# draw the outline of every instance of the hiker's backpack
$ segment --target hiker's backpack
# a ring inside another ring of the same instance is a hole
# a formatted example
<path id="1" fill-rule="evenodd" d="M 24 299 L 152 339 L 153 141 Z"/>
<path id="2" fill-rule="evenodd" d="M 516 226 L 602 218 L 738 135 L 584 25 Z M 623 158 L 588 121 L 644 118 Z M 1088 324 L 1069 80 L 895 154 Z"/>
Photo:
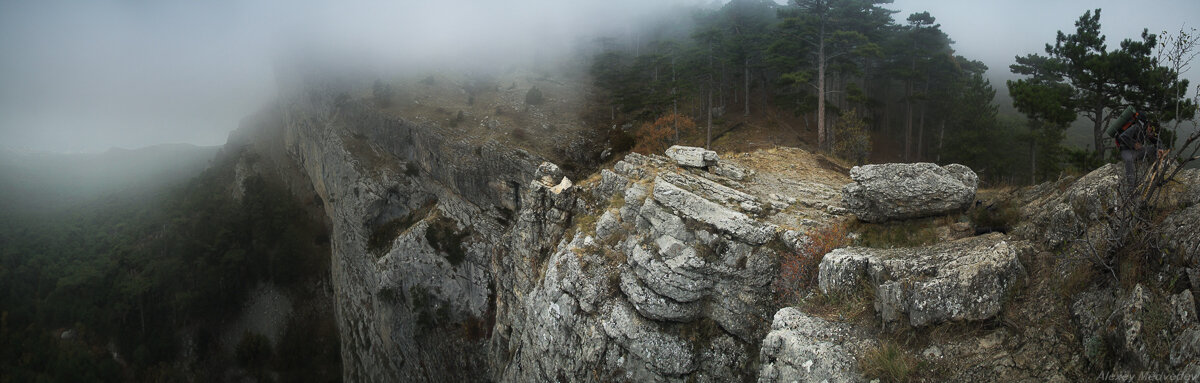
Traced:
<path id="1" fill-rule="evenodd" d="M 1107 135 L 1117 141 L 1117 145 L 1119 146 L 1119 140 L 1116 139 L 1120 134 L 1137 122 L 1141 120 L 1141 115 L 1137 112 L 1133 106 L 1128 106 L 1119 117 L 1110 123 L 1106 130 Z"/>

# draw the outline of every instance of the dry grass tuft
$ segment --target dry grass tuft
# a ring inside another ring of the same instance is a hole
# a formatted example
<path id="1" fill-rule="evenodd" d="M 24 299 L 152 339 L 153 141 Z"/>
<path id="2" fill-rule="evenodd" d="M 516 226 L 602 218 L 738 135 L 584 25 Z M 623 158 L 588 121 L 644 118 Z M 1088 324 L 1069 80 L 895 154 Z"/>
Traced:
<path id="1" fill-rule="evenodd" d="M 893 341 L 883 341 L 878 347 L 868 350 L 860 360 L 860 367 L 868 377 L 878 379 L 885 382 L 907 382 L 914 381 L 923 364 L 919 359 L 909 353 Z"/>

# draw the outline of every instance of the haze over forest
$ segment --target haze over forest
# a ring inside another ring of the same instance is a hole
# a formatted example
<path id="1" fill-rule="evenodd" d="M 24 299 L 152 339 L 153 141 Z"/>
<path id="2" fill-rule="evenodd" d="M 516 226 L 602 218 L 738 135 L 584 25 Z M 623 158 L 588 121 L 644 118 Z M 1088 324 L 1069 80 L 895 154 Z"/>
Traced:
<path id="1" fill-rule="evenodd" d="M 416 71 L 428 68 L 487 65 L 497 69 L 516 60 L 542 60 L 587 52 L 597 36 L 626 36 L 633 26 L 667 12 L 688 12 L 686 7 L 716 7 L 720 4 L 694 0 L 643 1 L 629 0 L 569 2 L 545 0 L 428 2 L 359 0 L 340 2 L 258 0 L 211 2 L 146 2 L 107 0 L 91 2 L 57 1 L 4 2 L 0 10 L 0 85 L 0 147 L 19 151 L 100 152 L 112 147 L 137 148 L 162 143 L 222 144 L 241 119 L 275 96 L 273 63 L 280 52 L 296 46 L 317 46 L 347 62 L 366 62 L 375 67 Z M 1077 17 L 1088 9 L 1103 8 L 1102 24 L 1110 50 L 1125 38 L 1134 38 L 1146 27 L 1152 33 L 1177 30 L 1200 12 L 1200 3 L 1189 1 L 1126 2 L 1016 1 L 994 2 L 900 1 L 885 5 L 899 22 L 913 12 L 929 11 L 955 43 L 956 53 L 986 63 L 1002 109 L 1011 111 L 1003 84 L 1014 56 L 1041 52 L 1044 44 L 1053 42 L 1055 31 L 1069 31 Z M 1195 70 L 1184 77 L 1198 79 Z"/>
<path id="2" fill-rule="evenodd" d="M 1200 68 L 1200 4 L 1195 0 L 1154 1 L 662 0 L 166 0 L 0 1 L 0 381 L 189 381 L 1086 381 L 1115 376 L 1200 371 L 1200 325 L 1193 291 L 1200 291 L 1200 131 Z M 1152 117 L 1134 119 L 1130 106 Z"/>

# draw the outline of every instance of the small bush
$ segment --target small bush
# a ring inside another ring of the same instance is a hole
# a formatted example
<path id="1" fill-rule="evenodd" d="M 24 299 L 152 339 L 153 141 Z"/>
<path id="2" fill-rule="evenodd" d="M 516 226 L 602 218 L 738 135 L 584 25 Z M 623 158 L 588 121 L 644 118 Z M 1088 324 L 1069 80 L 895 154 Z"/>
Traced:
<path id="1" fill-rule="evenodd" d="M 446 259 L 452 266 L 456 266 L 462 263 L 466 257 L 466 250 L 463 245 L 465 239 L 470 233 L 466 230 L 459 232 L 454 221 L 450 218 L 440 217 L 432 221 L 426 230 L 425 237 L 428 243 L 436 250 L 445 254 Z"/>
<path id="2" fill-rule="evenodd" d="M 915 380 L 917 373 L 921 366 L 920 361 L 893 342 L 885 341 L 878 347 L 867 351 L 860 361 L 860 366 L 867 377 L 878 379 L 885 382 L 906 382 Z"/>
<path id="3" fill-rule="evenodd" d="M 368 251 L 378 257 L 390 250 L 392 242 L 398 235 L 409 229 L 412 225 L 426 217 L 436 204 L 436 200 L 427 204 L 401 217 L 389 220 L 385 223 L 374 228 L 371 233 L 368 239 Z"/>
<path id="4" fill-rule="evenodd" d="M 838 120 L 834 127 L 835 140 L 834 151 L 835 155 L 851 162 L 855 165 L 861 165 L 866 163 L 872 149 L 870 135 L 866 128 L 866 122 L 859 116 L 855 110 L 851 109 Z"/>
<path id="5" fill-rule="evenodd" d="M 914 247 L 931 245 L 938 242 L 937 228 L 938 219 L 921 219 L 889 222 L 876 224 L 872 223 L 858 223 L 853 230 L 860 234 L 856 244 L 864 247 L 881 248 Z"/>
<path id="6" fill-rule="evenodd" d="M 1066 278 L 1061 281 L 1061 287 L 1059 290 L 1064 298 L 1069 299 L 1086 290 L 1091 284 L 1093 280 L 1099 276 L 1099 274 L 1095 266 L 1092 262 L 1080 262 L 1069 274 Z"/>
<path id="7" fill-rule="evenodd" d="M 1020 219 L 1020 210 L 1012 200 L 1006 200 L 983 206 L 977 206 L 971 209 L 968 215 L 977 233 L 998 232 L 1007 233 L 1011 228 L 1017 224 Z"/>
<path id="8" fill-rule="evenodd" d="M 677 114 L 669 114 L 655 120 L 654 123 L 642 126 L 636 133 L 636 146 L 633 147 L 633 151 L 643 154 L 662 153 L 675 139 L 677 130 L 680 137 L 687 135 L 697 129 L 695 122 L 689 118 L 685 116 Z"/>
<path id="9" fill-rule="evenodd" d="M 798 252 L 785 252 L 781 253 L 780 273 L 773 286 L 777 298 L 781 304 L 790 305 L 799 303 L 805 291 L 809 290 L 816 283 L 820 263 L 824 255 L 837 248 L 845 246 L 849 243 L 848 228 L 845 222 L 811 230 L 806 234 L 809 239 Z"/>
<path id="10" fill-rule="evenodd" d="M 525 98 L 525 102 L 530 105 L 538 105 L 543 104 L 545 100 L 544 96 L 540 90 L 534 85 L 527 93 Z"/>
<path id="11" fill-rule="evenodd" d="M 635 138 L 629 134 L 620 129 L 614 129 L 609 132 L 609 141 L 614 153 L 624 153 L 633 149 L 636 143 Z"/>
<path id="12" fill-rule="evenodd" d="M 511 133 L 513 138 L 523 141 L 527 141 L 529 137 L 527 131 L 522 128 L 518 127 L 513 129 Z"/>

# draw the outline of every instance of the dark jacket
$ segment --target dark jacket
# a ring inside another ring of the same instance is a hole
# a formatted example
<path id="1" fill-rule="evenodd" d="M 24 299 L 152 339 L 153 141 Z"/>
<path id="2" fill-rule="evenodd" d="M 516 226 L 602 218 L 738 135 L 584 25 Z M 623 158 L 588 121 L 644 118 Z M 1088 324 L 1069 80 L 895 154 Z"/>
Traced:
<path id="1" fill-rule="evenodd" d="M 1135 143 L 1142 143 L 1143 149 L 1156 147 L 1158 143 L 1158 136 L 1147 134 L 1147 123 L 1135 123 L 1120 134 L 1116 139 L 1120 150 L 1135 150 Z"/>

